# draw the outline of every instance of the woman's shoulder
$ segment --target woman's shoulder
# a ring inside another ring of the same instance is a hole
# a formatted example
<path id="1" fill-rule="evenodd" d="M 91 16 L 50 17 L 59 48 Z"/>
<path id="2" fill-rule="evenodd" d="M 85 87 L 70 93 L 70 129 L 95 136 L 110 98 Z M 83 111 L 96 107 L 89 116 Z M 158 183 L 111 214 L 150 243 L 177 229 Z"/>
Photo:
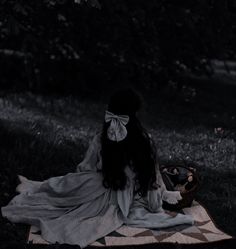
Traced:
<path id="1" fill-rule="evenodd" d="M 101 143 L 102 132 L 99 131 L 95 133 L 92 139 L 92 143 L 98 145 L 98 147 Z"/>
<path id="2" fill-rule="evenodd" d="M 100 140 L 102 136 L 102 131 L 98 131 L 94 134 L 93 139 L 94 140 Z"/>

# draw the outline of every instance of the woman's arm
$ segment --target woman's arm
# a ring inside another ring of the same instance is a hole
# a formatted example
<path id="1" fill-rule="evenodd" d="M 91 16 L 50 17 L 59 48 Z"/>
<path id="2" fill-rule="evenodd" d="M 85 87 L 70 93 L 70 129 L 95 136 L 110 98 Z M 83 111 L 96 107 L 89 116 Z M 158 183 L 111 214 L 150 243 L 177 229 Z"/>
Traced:
<path id="1" fill-rule="evenodd" d="M 95 135 L 90 143 L 85 155 L 84 159 L 77 165 L 76 172 L 93 171 L 97 171 L 101 166 L 101 158 L 100 151 L 101 147 L 100 138 L 101 133 L 99 133 Z"/>
<path id="2" fill-rule="evenodd" d="M 158 212 L 164 209 L 162 209 L 163 200 L 171 204 L 175 204 L 180 200 L 182 199 L 182 196 L 181 196 L 179 191 L 169 191 L 167 190 L 160 171 L 159 166 L 160 165 L 156 164 L 156 184 L 159 186 L 158 189 L 150 190 L 147 195 L 148 209 L 152 212 Z"/>
<path id="3" fill-rule="evenodd" d="M 156 166 L 156 176 L 157 184 L 159 184 L 161 189 L 161 193 L 162 199 L 163 200 L 171 204 L 176 204 L 180 199 L 181 201 L 182 197 L 180 193 L 180 191 L 169 191 L 167 190 L 161 174 L 160 171 L 159 165 L 157 163 Z"/>

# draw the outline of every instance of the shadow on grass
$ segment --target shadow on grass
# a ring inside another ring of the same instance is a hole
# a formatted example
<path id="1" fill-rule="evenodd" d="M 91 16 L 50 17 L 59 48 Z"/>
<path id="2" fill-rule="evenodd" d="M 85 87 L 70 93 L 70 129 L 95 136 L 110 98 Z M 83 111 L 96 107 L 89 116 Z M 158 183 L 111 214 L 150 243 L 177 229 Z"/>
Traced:
<path id="1" fill-rule="evenodd" d="M 159 127 L 170 127 L 181 131 L 187 128 L 194 128 L 201 125 L 207 129 L 213 129 L 217 127 L 222 127 L 227 131 L 228 135 L 236 137 L 235 126 L 236 128 L 236 108 L 235 110 L 236 102 L 236 88 L 233 86 L 218 85 L 213 81 L 197 81 L 193 84 L 193 80 L 190 79 L 186 82 L 187 84 L 178 90 L 173 87 L 169 87 L 166 91 L 152 91 L 145 95 L 145 108 L 149 114 L 149 119 L 154 126 L 159 125 Z"/>
<path id="2" fill-rule="evenodd" d="M 33 180 L 38 180 L 40 181 L 48 178 L 54 176 L 64 175 L 70 172 L 74 172 L 77 164 L 82 160 L 86 149 L 83 141 L 75 143 L 66 140 L 59 144 L 51 143 L 44 138 L 46 137 L 33 135 L 26 132 L 22 129 L 14 129 L 14 131 L 7 129 L 8 122 L 4 122 L 0 121 L 0 156 L 1 160 L 0 177 L 0 206 L 5 206 L 16 194 L 15 189 L 18 183 L 17 174 L 23 175 Z M 27 226 L 20 224 L 13 224 L 1 216 L 0 219 L 0 241 L 16 241 L 21 242 L 25 241 L 25 238 Z"/>
<path id="3" fill-rule="evenodd" d="M 206 168 L 204 169 L 198 169 L 201 181 L 201 187 L 198 194 L 196 198 L 204 204 L 204 205 L 209 211 L 217 226 L 224 231 L 232 236 L 236 237 L 236 172 L 230 171 L 232 172 L 223 172 L 214 170 L 212 169 Z"/>

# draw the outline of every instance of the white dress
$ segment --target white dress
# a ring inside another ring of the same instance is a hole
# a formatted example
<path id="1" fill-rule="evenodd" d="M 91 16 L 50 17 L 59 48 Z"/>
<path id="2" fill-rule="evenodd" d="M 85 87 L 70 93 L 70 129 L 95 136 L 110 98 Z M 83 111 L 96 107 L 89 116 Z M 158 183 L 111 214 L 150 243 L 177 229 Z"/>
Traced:
<path id="1" fill-rule="evenodd" d="M 95 135 L 87 151 L 83 161 L 77 167 L 76 172 L 67 174 L 63 176 L 53 177 L 41 182 L 29 180 L 20 176 L 22 183 L 18 185 L 16 190 L 20 193 L 14 197 L 5 207 L 1 207 L 2 216 L 8 218 L 10 221 L 29 224 L 36 226 L 41 230 L 41 236 L 47 241 L 51 243 L 60 243 L 75 244 L 84 247 L 115 230 L 124 224 L 129 226 L 151 228 L 161 228 L 184 224 L 194 225 L 192 216 L 179 213 L 174 217 L 164 211 L 162 207 L 162 200 L 174 203 L 181 198 L 179 191 L 168 192 L 163 182 L 158 166 L 156 167 L 157 183 L 162 186 L 156 190 L 148 191 L 147 197 L 141 198 L 134 194 L 134 173 L 128 165 L 125 170 L 128 180 L 125 190 L 114 191 L 103 187 L 102 181 L 103 177 L 100 171 L 102 164 L 100 152 L 101 147 L 100 134 Z"/>

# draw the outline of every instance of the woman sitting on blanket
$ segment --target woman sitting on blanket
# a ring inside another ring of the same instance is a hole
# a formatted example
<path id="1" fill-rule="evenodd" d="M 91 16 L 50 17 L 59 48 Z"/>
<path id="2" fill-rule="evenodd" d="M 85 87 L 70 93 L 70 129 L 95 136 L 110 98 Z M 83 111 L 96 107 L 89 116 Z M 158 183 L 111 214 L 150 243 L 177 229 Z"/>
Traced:
<path id="1" fill-rule="evenodd" d="M 151 229 L 168 227 L 183 224 L 193 225 L 194 221 L 192 216 L 178 213 L 174 216 L 166 212 L 162 207 L 162 199 L 173 205 L 182 199 L 179 191 L 167 191 L 160 173 L 156 158 L 156 149 L 153 141 L 148 133 L 142 126 L 136 115 L 141 106 L 140 96 L 130 88 L 116 92 L 111 98 L 105 114 L 103 130 L 95 135 L 87 151 L 83 161 L 77 167 L 76 172 L 57 177 L 53 177 L 41 182 L 29 180 L 23 176 L 19 176 L 21 182 L 16 189 L 20 194 L 14 197 L 7 206 L 1 208 L 3 215 L 13 222 L 27 223 L 39 227 L 42 237 L 47 241 L 53 243 L 60 243 L 77 244 L 84 247 L 124 225 L 136 227 L 142 227 Z"/>

